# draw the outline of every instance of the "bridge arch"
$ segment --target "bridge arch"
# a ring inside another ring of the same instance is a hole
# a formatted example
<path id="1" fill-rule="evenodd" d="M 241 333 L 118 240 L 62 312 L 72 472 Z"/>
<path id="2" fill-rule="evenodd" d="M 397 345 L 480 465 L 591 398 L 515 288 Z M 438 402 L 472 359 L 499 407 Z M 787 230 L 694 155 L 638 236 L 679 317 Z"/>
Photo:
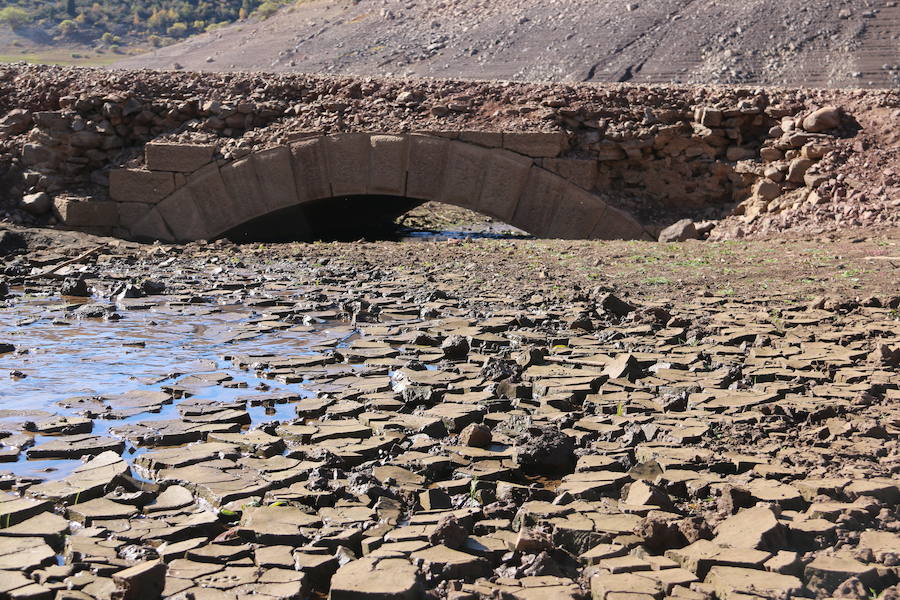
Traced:
<path id="1" fill-rule="evenodd" d="M 223 163 L 212 162 L 187 175 L 180 185 L 126 228 L 133 239 L 179 242 L 215 238 L 263 216 L 332 199 L 353 196 L 369 196 L 374 203 L 387 196 L 445 203 L 473 210 L 509 224 L 538 237 L 580 239 L 651 239 L 632 216 L 605 203 L 601 198 L 541 166 L 532 158 L 503 148 L 491 148 L 439 136 L 418 134 L 349 133 L 307 137 Z M 300 211 L 293 211 L 298 239 L 309 235 L 313 228 Z"/>

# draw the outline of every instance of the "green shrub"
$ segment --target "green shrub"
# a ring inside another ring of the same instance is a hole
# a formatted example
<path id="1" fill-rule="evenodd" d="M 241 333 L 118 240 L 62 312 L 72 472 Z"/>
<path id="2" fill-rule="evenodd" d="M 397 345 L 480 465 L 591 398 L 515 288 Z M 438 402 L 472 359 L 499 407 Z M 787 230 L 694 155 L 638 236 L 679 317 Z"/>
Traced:
<path id="1" fill-rule="evenodd" d="M 274 0 L 267 0 L 258 7 L 254 13 L 254 15 L 262 19 L 267 19 L 274 15 L 283 5 L 285 3 Z"/>
<path id="2" fill-rule="evenodd" d="M 160 0 L 0 0 L 0 24 L 19 28 L 31 23 L 53 32 L 61 38 L 71 37 L 76 34 L 87 42 L 109 46 L 115 44 L 123 45 L 143 41 L 158 45 L 234 22 L 250 15 L 269 17 L 290 0 Z"/>
<path id="3" fill-rule="evenodd" d="M 181 22 L 176 22 L 167 28 L 166 33 L 170 36 L 174 38 L 181 38 L 186 36 L 188 32 L 188 28 L 186 24 Z"/>
<path id="4" fill-rule="evenodd" d="M 66 19 L 59 23 L 57 27 L 57 32 L 64 37 L 70 36 L 74 34 L 78 31 L 78 23 L 71 19 Z"/>
<path id="5" fill-rule="evenodd" d="M 16 6 L 7 6 L 0 10 L 0 24 L 7 25 L 14 29 L 21 27 L 29 23 L 32 19 L 30 14 L 23 8 Z"/>

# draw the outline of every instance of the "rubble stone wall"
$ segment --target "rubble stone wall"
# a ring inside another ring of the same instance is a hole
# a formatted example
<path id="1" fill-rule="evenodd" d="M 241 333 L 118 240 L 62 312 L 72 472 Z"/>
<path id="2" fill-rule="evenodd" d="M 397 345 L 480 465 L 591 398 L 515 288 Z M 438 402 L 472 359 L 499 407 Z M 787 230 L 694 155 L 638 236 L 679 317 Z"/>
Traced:
<path id="1" fill-rule="evenodd" d="M 543 193 L 544 211 L 518 221 L 534 234 L 600 238 L 619 226 L 598 226 L 606 206 L 626 212 L 654 233 L 673 215 L 704 219 L 735 212 L 748 218 L 820 201 L 815 190 L 832 176 L 818 164 L 836 145 L 854 135 L 854 116 L 835 104 L 842 99 L 839 92 L 648 86 L 551 85 L 444 81 L 369 80 L 302 75 L 202 74 L 78 70 L 47 67 L 11 66 L 1 70 L 0 175 L 6 182 L 6 206 L 25 208 L 35 221 L 127 237 L 183 239 L 222 234 L 224 222 L 173 232 L 171 222 L 161 229 L 159 215 L 212 172 L 227 173 L 272 156 L 288 156 L 301 138 L 341 140 L 342 151 L 353 152 L 347 133 L 367 133 L 365 166 L 345 166 L 355 176 L 397 150 L 378 136 L 397 136 L 407 157 L 411 140 L 452 139 L 457 172 L 439 191 L 422 197 L 476 208 L 502 219 L 515 219 L 515 213 L 489 211 L 479 204 L 488 191 L 465 192 L 498 162 L 525 165 L 547 181 L 564 180 L 564 184 L 523 186 Z M 564 218 L 556 208 L 563 187 L 572 198 L 584 192 Z M 261 206 L 279 202 L 271 197 L 258 206 L 245 194 L 247 205 L 232 214 L 258 214 Z M 643 237 L 643 229 L 628 224 L 619 236 Z M 552 220 L 556 213 L 578 227 L 565 228 Z M 584 206 L 600 207 L 584 218 Z"/>

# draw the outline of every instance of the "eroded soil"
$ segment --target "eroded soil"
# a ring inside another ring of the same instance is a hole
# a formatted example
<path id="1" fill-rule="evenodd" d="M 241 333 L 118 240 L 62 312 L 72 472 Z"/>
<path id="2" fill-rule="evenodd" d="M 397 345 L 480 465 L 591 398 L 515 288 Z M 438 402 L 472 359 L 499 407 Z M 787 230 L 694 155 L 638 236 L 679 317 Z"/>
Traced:
<path id="1" fill-rule="evenodd" d="M 900 319 L 898 231 L 850 231 L 828 237 L 673 244 L 492 239 L 394 243 L 146 246 L 64 232 L 15 230 L 0 233 L 6 298 L 0 310 L 1 454 L 9 472 L 0 481 L 0 596 L 53 598 L 165 597 L 354 598 L 649 598 L 897 597 L 900 538 L 898 472 Z"/>

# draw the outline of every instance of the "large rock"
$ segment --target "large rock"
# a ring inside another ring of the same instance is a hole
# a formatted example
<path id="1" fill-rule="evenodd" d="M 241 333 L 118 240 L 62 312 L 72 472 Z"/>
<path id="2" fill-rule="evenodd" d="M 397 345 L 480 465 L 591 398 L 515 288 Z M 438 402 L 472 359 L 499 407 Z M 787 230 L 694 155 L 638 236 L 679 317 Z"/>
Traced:
<path id="1" fill-rule="evenodd" d="M 13 109 L 5 116 L 0 121 L 0 138 L 5 137 L 10 137 L 18 135 L 30 129 L 33 123 L 33 117 L 30 111 L 23 109 Z"/>
<path id="2" fill-rule="evenodd" d="M 483 448 L 491 444 L 492 436 L 491 430 L 487 427 L 477 423 L 472 423 L 464 428 L 460 435 L 460 443 L 464 446 Z"/>
<path id="3" fill-rule="evenodd" d="M 26 195 L 22 198 L 21 205 L 22 209 L 31 214 L 38 216 L 49 212 L 52 207 L 52 201 L 49 195 L 44 192 L 40 192 Z"/>
<path id="4" fill-rule="evenodd" d="M 852 577 L 856 577 L 866 585 L 871 586 L 875 583 L 878 577 L 877 570 L 873 567 L 864 564 L 850 557 L 836 556 L 819 556 L 814 561 L 807 565 L 804 572 L 808 587 L 820 597 L 830 596 L 842 582 Z"/>
<path id="5" fill-rule="evenodd" d="M 681 242 L 690 239 L 698 239 L 699 235 L 693 221 L 689 219 L 682 219 L 662 230 L 659 235 L 659 242 Z"/>
<path id="6" fill-rule="evenodd" d="M 415 600 L 421 597 L 422 590 L 417 570 L 408 560 L 401 558 L 365 558 L 345 564 L 332 576 L 329 600 Z"/>
<path id="7" fill-rule="evenodd" d="M 841 110 L 837 107 L 831 106 L 827 106 L 813 112 L 804 119 L 802 125 L 805 130 L 812 133 L 818 133 L 834 129 L 840 125 L 841 117 Z"/>
<path id="8" fill-rule="evenodd" d="M 157 560 L 141 563 L 121 571 L 112 576 L 117 589 L 110 595 L 113 600 L 155 600 L 161 597 L 165 584 L 167 567 L 165 563 Z"/>
<path id="9" fill-rule="evenodd" d="M 150 143 L 145 146 L 145 155 L 147 168 L 154 171 L 165 171 L 189 173 L 197 170 L 212 161 L 215 150 L 214 145 L 163 143 Z"/>

